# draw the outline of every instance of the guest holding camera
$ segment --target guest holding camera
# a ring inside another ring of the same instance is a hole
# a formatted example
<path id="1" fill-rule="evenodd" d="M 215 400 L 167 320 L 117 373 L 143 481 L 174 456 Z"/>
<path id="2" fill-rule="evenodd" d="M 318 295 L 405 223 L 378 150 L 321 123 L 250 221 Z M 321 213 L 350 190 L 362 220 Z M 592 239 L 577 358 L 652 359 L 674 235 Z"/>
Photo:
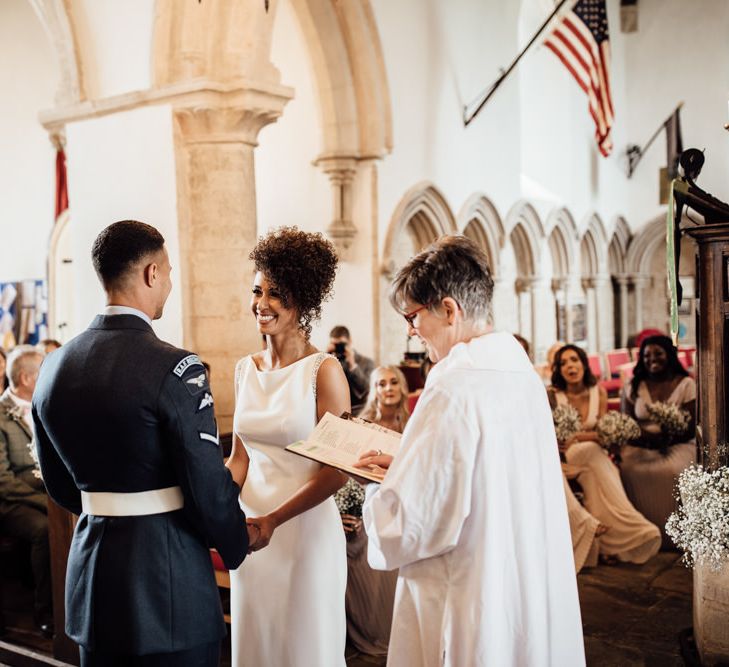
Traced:
<path id="1" fill-rule="evenodd" d="M 374 362 L 367 357 L 356 352 L 351 345 L 351 336 L 347 327 L 340 325 L 333 327 L 330 333 L 330 340 L 327 352 L 336 356 L 343 368 L 349 387 L 352 414 L 358 415 L 366 404 L 369 393 L 369 387 L 370 377 L 374 368 Z"/>

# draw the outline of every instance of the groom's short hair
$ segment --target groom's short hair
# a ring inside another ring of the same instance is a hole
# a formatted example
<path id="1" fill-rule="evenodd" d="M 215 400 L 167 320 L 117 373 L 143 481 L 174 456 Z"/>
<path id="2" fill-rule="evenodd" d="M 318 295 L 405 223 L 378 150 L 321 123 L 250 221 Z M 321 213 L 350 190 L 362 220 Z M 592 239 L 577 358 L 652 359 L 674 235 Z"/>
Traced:
<path id="1" fill-rule="evenodd" d="M 106 290 L 122 286 L 131 269 L 141 260 L 161 250 L 164 245 L 164 239 L 158 230 L 150 225 L 134 220 L 123 220 L 109 225 L 96 237 L 92 249 L 92 260 L 95 271 Z"/>

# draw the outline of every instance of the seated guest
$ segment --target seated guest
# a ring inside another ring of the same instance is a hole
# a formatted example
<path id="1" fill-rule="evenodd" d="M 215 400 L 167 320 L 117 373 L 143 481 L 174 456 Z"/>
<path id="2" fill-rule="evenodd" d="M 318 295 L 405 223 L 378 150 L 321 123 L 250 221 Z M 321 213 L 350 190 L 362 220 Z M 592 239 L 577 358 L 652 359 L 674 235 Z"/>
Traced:
<path id="1" fill-rule="evenodd" d="M 576 409 L 581 418 L 582 429 L 566 442 L 558 443 L 566 459 L 563 469 L 567 477 L 576 477 L 584 492 L 585 509 L 607 530 L 596 530 L 600 535 L 599 553 L 609 562 L 616 559 L 625 562 L 644 563 L 659 551 L 661 540 L 660 531 L 632 506 L 620 481 L 620 472 L 597 441 L 596 423 L 606 413 L 607 397 L 605 390 L 599 386 L 590 369 L 586 353 L 576 345 L 565 345 L 556 353 L 553 367 L 552 386 L 549 392 L 552 406 L 569 405 Z"/>
<path id="2" fill-rule="evenodd" d="M 665 524 L 674 507 L 674 489 L 678 475 L 696 459 L 695 429 L 696 385 L 678 359 L 677 350 L 667 336 L 658 335 L 645 338 L 642 342 L 633 377 L 624 387 L 622 395 L 622 410 L 637 420 L 642 432 L 641 440 L 634 446 L 624 447 L 621 474 L 628 495 L 638 509 L 661 528 L 664 546 L 671 546 L 670 540 L 665 534 Z M 648 407 L 657 402 L 668 403 L 686 411 L 691 417 L 684 435 L 671 437 L 665 434 L 658 423 L 652 420 Z"/>
<path id="3" fill-rule="evenodd" d="M 548 350 L 546 356 L 546 360 L 544 364 L 535 365 L 535 369 L 543 381 L 545 385 L 549 386 L 551 382 L 554 360 L 556 353 L 566 344 L 562 341 L 556 341 Z"/>
<path id="4" fill-rule="evenodd" d="M 336 356 L 342 365 L 349 387 L 352 414 L 359 415 L 367 400 L 369 389 L 370 376 L 374 367 L 374 361 L 356 352 L 351 345 L 351 336 L 347 327 L 339 325 L 333 328 L 330 333 L 330 340 L 327 352 Z"/>
<path id="5" fill-rule="evenodd" d="M 352 645 L 362 653 L 375 656 L 386 656 L 389 640 L 398 570 L 382 571 L 371 569 L 367 561 L 367 536 L 362 528 L 361 505 L 357 516 L 341 514 L 347 538 L 348 576 L 345 600 L 346 604 L 348 638 Z M 371 375 L 370 399 L 360 416 L 372 422 L 401 433 L 409 417 L 407 396 L 408 388 L 404 375 L 397 366 L 377 367 Z M 344 494 L 351 485 L 359 486 L 351 479 L 343 489 Z"/>
<path id="6" fill-rule="evenodd" d="M 4 350 L 0 346 L 0 392 L 4 391 L 6 387 L 6 354 Z"/>
<path id="7" fill-rule="evenodd" d="M 17 346 L 7 357 L 7 373 L 10 381 L 9 386 L 0 397 L 0 529 L 5 534 L 29 542 L 31 547 L 31 562 L 35 586 L 34 604 L 35 620 L 44 635 L 49 636 L 53 633 L 47 511 L 47 497 L 43 483 L 35 473 L 37 469 L 28 445 L 32 440 L 31 400 L 43 356 L 32 345 Z"/>
<path id="8" fill-rule="evenodd" d="M 48 338 L 40 341 L 37 345 L 38 351 L 45 355 L 47 355 L 56 350 L 60 348 L 63 345 L 57 340 Z"/>

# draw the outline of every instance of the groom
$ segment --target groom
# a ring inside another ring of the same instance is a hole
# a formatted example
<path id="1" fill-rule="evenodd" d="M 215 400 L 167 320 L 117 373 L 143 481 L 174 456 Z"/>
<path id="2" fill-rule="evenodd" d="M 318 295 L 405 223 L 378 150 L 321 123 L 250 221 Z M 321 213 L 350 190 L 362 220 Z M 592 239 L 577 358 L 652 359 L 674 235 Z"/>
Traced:
<path id="1" fill-rule="evenodd" d="M 87 330 L 45 359 L 33 399 L 33 414 L 40 464 L 48 493 L 59 505 L 80 516 L 71 545 L 66 580 L 66 633 L 80 644 L 81 666 L 154 665 L 218 665 L 220 640 L 226 632 L 208 547 L 216 547 L 228 568 L 237 568 L 247 553 L 249 538 L 244 515 L 237 502 L 245 471 L 224 468 L 213 407 L 213 399 L 204 368 L 198 356 L 160 341 L 151 329 L 152 320 L 160 318 L 171 288 L 170 265 L 163 238 L 155 228 L 137 221 L 120 221 L 104 229 L 93 243 L 92 262 L 105 290 L 108 304 Z"/>

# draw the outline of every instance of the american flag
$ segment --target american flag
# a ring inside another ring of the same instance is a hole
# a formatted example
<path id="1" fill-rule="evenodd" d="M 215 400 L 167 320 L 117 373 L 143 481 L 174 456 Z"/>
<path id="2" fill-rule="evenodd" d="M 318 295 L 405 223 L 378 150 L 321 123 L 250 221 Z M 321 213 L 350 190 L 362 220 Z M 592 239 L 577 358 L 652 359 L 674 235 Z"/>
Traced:
<path id="1" fill-rule="evenodd" d="M 579 0 L 570 11 L 563 16 L 545 41 L 545 45 L 552 50 L 568 69 L 588 97 L 588 108 L 596 126 L 596 140 L 600 151 L 605 157 L 610 154 L 612 147 L 610 132 L 613 120 L 613 111 L 611 99 L 609 70 L 610 50 L 607 14 L 605 0 Z"/>

